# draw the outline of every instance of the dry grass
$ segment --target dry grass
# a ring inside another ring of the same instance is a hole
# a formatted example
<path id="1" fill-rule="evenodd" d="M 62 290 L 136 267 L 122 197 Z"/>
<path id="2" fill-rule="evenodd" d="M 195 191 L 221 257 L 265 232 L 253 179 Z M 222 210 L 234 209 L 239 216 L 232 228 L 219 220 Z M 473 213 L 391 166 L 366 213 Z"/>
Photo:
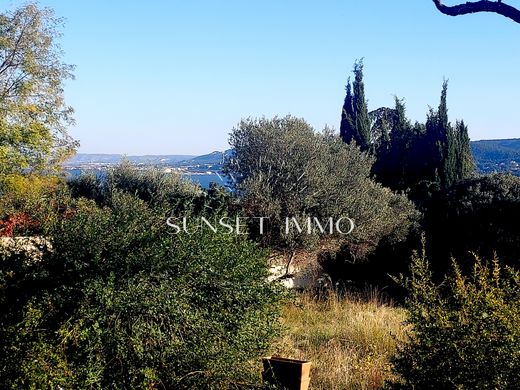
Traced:
<path id="1" fill-rule="evenodd" d="M 311 360 L 313 364 L 311 371 L 311 388 L 332 390 L 341 389 L 379 389 L 386 379 L 393 379 L 389 360 L 391 355 L 395 352 L 397 343 L 406 340 L 407 328 L 403 323 L 405 314 L 403 310 L 382 302 L 375 293 L 366 299 L 355 297 L 341 298 L 331 293 L 327 299 L 317 300 L 308 295 L 302 295 L 296 298 L 294 302 L 284 307 L 283 322 L 286 329 L 285 336 L 278 340 L 273 349 L 273 353 L 286 357 Z"/>

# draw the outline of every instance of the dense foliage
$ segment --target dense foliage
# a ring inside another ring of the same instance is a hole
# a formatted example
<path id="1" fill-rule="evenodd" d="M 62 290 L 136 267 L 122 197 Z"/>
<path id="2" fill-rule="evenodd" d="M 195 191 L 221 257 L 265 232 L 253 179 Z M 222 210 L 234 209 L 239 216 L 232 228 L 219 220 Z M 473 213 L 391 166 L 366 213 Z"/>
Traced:
<path id="1" fill-rule="evenodd" d="M 281 295 L 276 284 L 267 282 L 266 255 L 245 237 L 201 230 L 197 233 L 174 235 L 165 224 L 164 210 L 133 196 L 114 189 L 110 195 L 110 205 L 102 207 L 84 198 L 67 201 L 55 217 L 39 220 L 39 233 L 46 239 L 31 251 L 3 246 L 0 255 L 0 387 L 60 388 L 149 388 L 159 386 L 170 388 L 224 388 L 235 382 L 246 383 L 250 380 L 247 362 L 260 356 L 276 333 L 278 306 Z"/>
<path id="2" fill-rule="evenodd" d="M 424 256 L 413 261 L 410 278 L 400 280 L 408 290 L 407 308 L 413 331 L 393 362 L 401 381 L 395 388 L 517 388 L 520 381 L 520 227 L 520 179 L 502 174 L 475 178 L 467 127 L 463 121 L 449 123 L 447 103 L 447 81 L 443 84 L 439 106 L 428 113 L 425 123 L 409 121 L 403 101 L 396 98 L 394 107 L 368 111 L 362 60 L 354 63 L 354 79 L 347 82 L 339 137 L 327 128 L 320 134 L 301 118 L 243 119 L 230 135 L 233 151 L 225 168 L 233 182 L 234 194 L 214 185 L 206 191 L 174 174 L 122 164 L 102 174 L 86 173 L 66 183 L 59 175 L 60 164 L 78 145 L 67 133 L 73 110 L 65 104 L 63 87 L 74 69 L 63 62 L 59 42 L 61 22 L 50 10 L 31 3 L 0 15 L 0 388 L 63 389 L 88 388 L 126 389 L 137 388 L 200 389 L 249 388 L 259 380 L 254 363 L 267 349 L 279 330 L 279 307 L 284 294 L 277 282 L 269 282 L 268 250 L 321 249 L 320 260 L 333 280 L 373 282 L 408 265 L 408 253 L 417 243 L 419 213 L 404 192 L 424 211 L 422 225 L 427 237 Z M 205 228 L 196 222 L 201 215 L 210 221 L 229 216 L 248 216 L 250 231 L 243 235 Z M 503 159 L 504 164 L 517 155 L 514 142 L 505 142 L 498 151 L 493 144 L 477 145 L 483 156 Z M 168 217 L 189 217 L 188 232 L 176 232 L 165 224 Z M 497 260 L 485 265 L 471 251 L 490 259 L 497 255 L 512 267 L 502 267 Z M 435 283 L 450 267 L 452 255 L 459 260 L 441 285 Z M 263 231 L 259 230 L 258 217 L 268 219 Z M 371 358 L 373 345 L 363 351 Z M 425 260 L 426 254 L 435 261 L 429 266 Z M 288 218 L 294 227 L 285 231 Z M 266 249 L 249 239 L 257 239 Z"/>
<path id="3" fill-rule="evenodd" d="M 66 186 L 63 180 L 56 176 L 44 176 L 33 174 L 12 174 L 4 177 L 4 181 L 0 180 L 0 226 L 3 220 L 19 213 L 28 212 L 35 214 L 52 207 L 57 195 L 66 190 Z"/>
<path id="4" fill-rule="evenodd" d="M 497 259 L 491 264 L 484 264 L 477 258 L 470 273 L 464 274 L 454 262 L 452 273 L 441 286 L 434 284 L 428 265 L 424 258 L 414 260 L 411 278 L 404 282 L 410 293 L 407 306 L 408 314 L 408 321 L 414 326 L 410 341 L 403 345 L 394 363 L 395 371 L 402 379 L 402 383 L 396 388 L 419 389 L 458 389 L 467 388 L 490 389 L 516 389 L 520 380 L 520 307 L 518 303 L 520 299 L 520 274 L 509 268 L 501 268 Z"/>
<path id="5" fill-rule="evenodd" d="M 126 160 L 111 168 L 101 174 L 87 171 L 69 180 L 68 183 L 73 197 L 84 197 L 95 201 L 100 205 L 110 205 L 112 195 L 114 190 L 134 195 L 151 206 L 158 208 L 162 207 L 171 208 L 180 207 L 188 205 L 198 196 L 204 196 L 204 192 L 196 185 L 179 174 L 167 173 L 155 168 L 139 169 Z"/>
<path id="6" fill-rule="evenodd" d="M 338 234 L 329 235 L 330 231 L 321 232 L 317 229 L 301 234 L 285 234 L 285 218 L 294 218 L 300 221 L 310 218 L 317 218 L 324 226 L 330 217 L 335 221 L 345 216 L 353 219 L 355 226 L 351 235 L 339 237 L 342 242 L 349 243 L 350 251 L 358 258 L 374 248 L 382 237 L 392 236 L 397 241 L 405 236 L 416 214 L 412 205 L 404 196 L 395 194 L 370 179 L 371 157 L 354 146 L 343 143 L 340 138 L 329 130 L 317 134 L 304 120 L 289 116 L 283 118 L 242 120 L 231 134 L 230 142 L 236 155 L 228 164 L 227 170 L 235 180 L 238 193 L 241 197 L 246 215 L 253 217 L 268 217 L 268 227 L 261 238 L 263 242 L 277 248 L 288 249 L 313 246 L 322 239 L 338 237 Z"/>
<path id="7" fill-rule="evenodd" d="M 379 182 L 395 190 L 409 190 L 413 199 L 421 201 L 438 188 L 446 188 L 463 179 L 470 177 L 474 171 L 474 165 L 467 128 L 463 121 L 457 121 L 454 126 L 449 122 L 447 103 L 447 81 L 444 82 L 439 106 L 437 110 L 430 109 L 425 123 L 412 123 L 407 119 L 405 106 L 402 100 L 395 98 L 395 109 L 381 108 L 369 113 L 364 90 L 363 62 L 356 62 L 354 69 L 355 78 L 352 84 L 348 82 L 346 89 L 346 98 L 342 109 L 340 133 L 344 141 L 349 144 L 353 142 L 363 150 L 367 150 L 376 157 L 373 172 Z"/>
<path id="8" fill-rule="evenodd" d="M 434 270 L 444 273 L 449 267 L 451 257 L 455 256 L 463 266 L 470 263 L 472 257 L 469 252 L 475 252 L 482 256 L 490 258 L 497 254 L 502 261 L 519 269 L 520 265 L 520 227 L 518 223 L 520 219 L 520 178 L 506 174 L 494 174 L 463 181 L 447 190 L 436 193 L 425 211 L 424 227 L 427 238 L 427 251 L 430 258 L 436 260 L 431 264 Z"/>

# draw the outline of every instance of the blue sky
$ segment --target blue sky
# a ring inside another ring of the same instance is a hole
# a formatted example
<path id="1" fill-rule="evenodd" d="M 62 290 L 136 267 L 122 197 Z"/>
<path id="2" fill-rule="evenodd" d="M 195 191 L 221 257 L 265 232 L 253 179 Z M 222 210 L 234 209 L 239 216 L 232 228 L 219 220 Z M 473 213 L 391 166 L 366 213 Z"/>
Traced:
<path id="1" fill-rule="evenodd" d="M 463 118 L 469 125 L 471 139 L 520 137 L 518 95 L 520 91 L 520 25 L 496 15 L 484 14 L 453 18 L 439 14 L 431 0 L 328 0 L 316 1 L 297 0 L 146 1 L 118 0 L 41 0 L 40 4 L 54 8 L 57 15 L 66 18 L 62 41 L 66 62 L 76 65 L 76 80 L 67 83 L 66 100 L 75 108 L 77 124 L 69 132 L 82 143 L 79 152 L 141 154 L 199 154 L 227 148 L 228 133 L 241 118 L 292 114 L 306 119 L 318 130 L 326 124 L 338 128 L 345 83 L 356 59 L 364 56 L 366 89 L 370 109 L 393 105 L 393 95 L 405 98 L 410 119 L 423 121 L 429 105 L 437 106 L 443 77 L 449 78 L 449 107 L 451 120 Z M 21 2 L 8 0 L 14 6 Z"/>

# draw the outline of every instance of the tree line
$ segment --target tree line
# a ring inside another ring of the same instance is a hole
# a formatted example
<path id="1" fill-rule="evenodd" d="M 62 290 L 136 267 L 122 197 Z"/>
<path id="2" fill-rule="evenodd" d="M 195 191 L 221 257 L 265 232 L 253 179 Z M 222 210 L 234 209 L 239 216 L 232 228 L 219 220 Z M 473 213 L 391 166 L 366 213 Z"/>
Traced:
<path id="1" fill-rule="evenodd" d="M 406 108 L 403 100 L 396 97 L 393 108 L 382 107 L 373 111 L 368 110 L 363 77 L 363 60 L 354 63 L 354 79 L 347 82 L 346 93 L 341 115 L 340 135 L 344 142 L 357 144 L 362 150 L 376 157 L 372 172 L 380 183 L 394 190 L 409 190 L 413 194 L 432 186 L 440 189 L 449 187 L 455 183 L 474 174 L 475 169 L 467 127 L 463 120 L 457 121 L 454 125 L 449 121 L 447 101 L 448 81 L 443 82 L 439 107 L 428 111 L 425 123 L 416 122 L 412 123 L 406 116 Z"/>

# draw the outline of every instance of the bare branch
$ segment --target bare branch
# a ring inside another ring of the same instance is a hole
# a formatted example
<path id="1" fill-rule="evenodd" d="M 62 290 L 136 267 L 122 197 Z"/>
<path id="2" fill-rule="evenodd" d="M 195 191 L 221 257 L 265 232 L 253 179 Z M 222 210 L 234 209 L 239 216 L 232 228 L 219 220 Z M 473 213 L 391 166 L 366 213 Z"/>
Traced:
<path id="1" fill-rule="evenodd" d="M 520 25 L 520 10 L 510 5 L 503 3 L 500 1 L 494 1 L 484 0 L 473 2 L 465 2 L 467 3 L 451 6 L 447 6 L 443 4 L 441 0 L 433 0 L 438 10 L 444 14 L 451 16 L 455 16 L 475 13 L 484 12 L 489 12 L 498 14 L 511 19 Z"/>

